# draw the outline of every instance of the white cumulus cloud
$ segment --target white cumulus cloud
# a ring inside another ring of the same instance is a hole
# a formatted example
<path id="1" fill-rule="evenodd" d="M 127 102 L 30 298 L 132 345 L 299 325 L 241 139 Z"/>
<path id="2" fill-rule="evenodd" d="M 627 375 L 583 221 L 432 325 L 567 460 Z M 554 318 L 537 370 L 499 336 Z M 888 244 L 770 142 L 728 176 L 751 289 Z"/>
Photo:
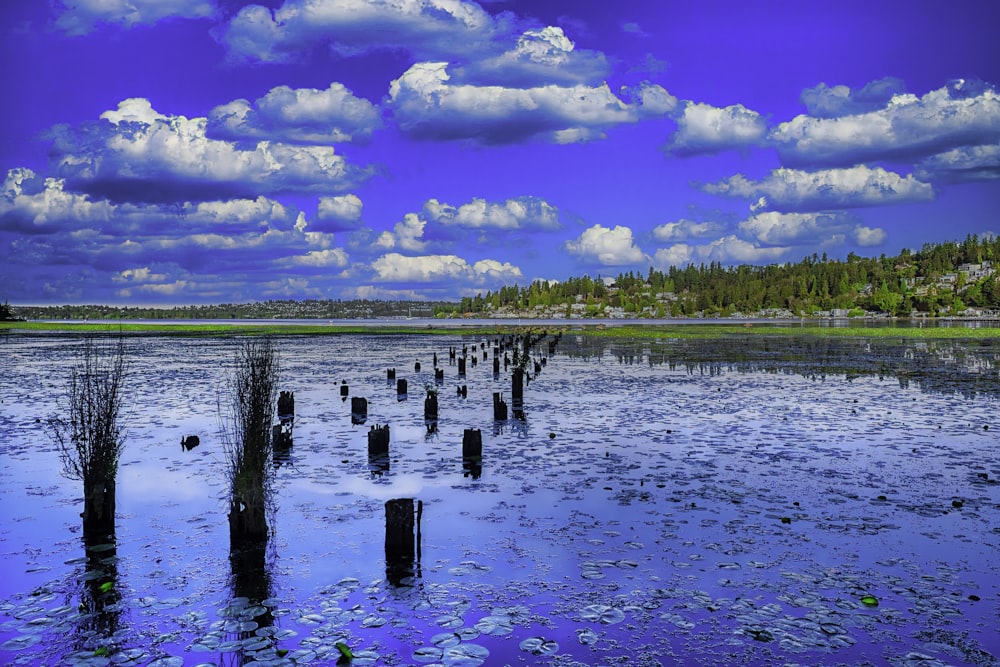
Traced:
<path id="1" fill-rule="evenodd" d="M 918 177 L 926 180 L 952 182 L 963 182 L 993 180 L 1000 178 L 1000 143 L 991 145 L 971 146 L 956 148 L 928 157 L 917 164 L 915 172 Z"/>
<path id="2" fill-rule="evenodd" d="M 724 265 L 731 264 L 756 264 L 774 262 L 789 252 L 790 248 L 786 246 L 762 246 L 756 243 L 742 239 L 734 235 L 729 235 L 705 244 L 698 245 L 680 244 L 658 250 L 653 257 L 653 264 L 659 268 L 680 267 L 695 262 L 717 262 Z"/>
<path id="3" fill-rule="evenodd" d="M 534 197 L 521 197 L 499 202 L 490 202 L 480 198 L 475 198 L 470 202 L 457 207 L 434 199 L 429 200 L 424 204 L 423 213 L 428 220 L 442 225 L 474 229 L 483 229 L 512 230 L 529 228 L 543 230 L 556 230 L 560 227 L 557 209 L 541 199 Z"/>
<path id="4" fill-rule="evenodd" d="M 885 78 L 870 82 L 860 89 L 852 89 L 845 85 L 828 86 L 824 83 L 803 91 L 800 98 L 807 109 L 808 115 L 821 118 L 831 118 L 868 112 L 883 108 L 894 96 L 905 92 L 905 86 L 901 80 L 892 77 Z"/>
<path id="5" fill-rule="evenodd" d="M 112 221 L 117 214 L 116 207 L 103 200 L 92 200 L 88 196 L 65 191 L 63 179 L 49 178 L 41 179 L 31 169 L 16 168 L 8 171 L 0 191 L 0 230 L 11 230 L 26 233 L 42 233 L 77 227 L 83 224 L 97 224 Z"/>
<path id="6" fill-rule="evenodd" d="M 640 264 L 646 262 L 648 258 L 635 243 L 631 229 L 624 226 L 606 227 L 596 224 L 583 232 L 577 239 L 565 241 L 564 247 L 570 253 L 586 261 L 595 261 L 605 266 L 622 266 Z"/>
<path id="7" fill-rule="evenodd" d="M 755 200 L 754 210 L 769 208 L 780 210 L 809 210 L 873 206 L 934 199 L 934 191 L 932 185 L 918 180 L 911 174 L 904 177 L 882 168 L 860 165 L 849 168 L 809 171 L 781 168 L 774 170 L 764 179 L 755 182 L 739 174 L 717 183 L 703 185 L 702 189 L 708 193 Z"/>
<path id="8" fill-rule="evenodd" d="M 471 265 L 464 259 L 455 255 L 406 256 L 396 253 L 388 253 L 375 260 L 371 265 L 377 280 L 383 282 L 397 282 L 438 283 L 447 281 L 466 282 L 476 284 L 513 282 L 524 277 L 519 268 L 513 265 L 492 260 L 480 260 Z"/>
<path id="9" fill-rule="evenodd" d="M 494 19 L 477 4 L 460 0 L 287 0 L 275 9 L 253 4 L 243 7 L 226 26 L 222 39 L 233 59 L 269 62 L 292 62 L 321 46 L 341 55 L 353 55 L 374 49 L 405 49 L 420 57 L 439 57 L 481 52 L 490 46 L 498 28 Z"/>
<path id="10" fill-rule="evenodd" d="M 800 115 L 777 126 L 769 135 L 785 165 L 843 165 L 883 159 L 917 159 L 964 146 L 987 145 L 1000 141 L 1000 95 L 992 86 L 973 81 L 958 80 L 942 88 L 930 91 L 922 97 L 910 94 L 895 94 L 882 108 L 864 113 L 828 118 Z"/>
<path id="11" fill-rule="evenodd" d="M 391 83 L 388 103 L 396 121 L 405 133 L 417 139 L 446 140 L 468 139 L 487 144 L 515 143 L 535 138 L 561 143 L 584 141 L 603 137 L 605 129 L 621 124 L 633 123 L 651 112 L 638 104 L 627 104 L 613 94 L 606 84 L 596 86 L 576 85 L 570 86 L 548 85 L 524 88 L 453 83 L 446 62 L 421 62 L 410 67 L 402 76 Z"/>
<path id="12" fill-rule="evenodd" d="M 760 114 L 741 105 L 737 104 L 721 108 L 702 103 L 687 102 L 677 120 L 677 129 L 667 146 L 668 151 L 680 155 L 688 155 L 720 152 L 724 150 L 741 149 L 761 145 L 767 132 L 766 120 Z"/>
<path id="13" fill-rule="evenodd" d="M 77 128 L 62 126 L 53 131 L 53 149 L 57 172 L 76 188 L 107 196 L 113 200 L 158 201 L 213 199 L 284 192 L 345 191 L 367 176 L 367 172 L 349 164 L 329 146 L 297 146 L 260 140 L 250 149 L 242 149 L 234 142 L 210 139 L 206 134 L 207 119 L 165 115 L 154 110 L 147 99 L 131 98 L 121 102 L 116 109 L 102 113 L 100 122 Z"/>
<path id="14" fill-rule="evenodd" d="M 252 104 L 243 98 L 214 108 L 209 114 L 208 135 L 213 138 L 226 139 L 262 139 L 292 143 L 319 144 L 346 142 L 368 139 L 373 130 L 381 126 L 381 116 L 377 107 L 367 100 L 356 96 L 342 84 L 334 82 L 327 89 L 275 87 Z"/>
<path id="15" fill-rule="evenodd" d="M 524 32 L 518 39 L 514 47 L 497 56 L 478 59 L 454 68 L 454 77 L 458 82 L 524 87 L 552 84 L 565 85 L 597 83 L 604 80 L 609 70 L 609 65 L 603 53 L 589 50 L 578 50 L 560 27 L 549 26 Z"/>
<path id="16" fill-rule="evenodd" d="M 714 222 L 699 222 L 683 219 L 679 221 L 667 223 L 654 227 L 652 234 L 654 239 L 661 242 L 680 241 L 705 237 L 716 233 L 721 230 L 722 226 Z"/>

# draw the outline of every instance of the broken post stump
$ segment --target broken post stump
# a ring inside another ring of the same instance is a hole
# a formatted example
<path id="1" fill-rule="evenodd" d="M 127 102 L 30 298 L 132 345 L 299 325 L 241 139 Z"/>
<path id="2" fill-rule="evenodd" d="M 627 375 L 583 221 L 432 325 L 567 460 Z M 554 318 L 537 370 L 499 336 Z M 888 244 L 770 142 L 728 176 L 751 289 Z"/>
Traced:
<path id="1" fill-rule="evenodd" d="M 394 368 L 390 368 L 388 369 L 387 370 L 387 380 L 390 381 L 395 379 L 396 369 Z"/>
<path id="2" fill-rule="evenodd" d="M 346 380 L 343 380 L 340 386 L 340 397 L 347 397 L 349 394 L 349 387 Z"/>
<path id="3" fill-rule="evenodd" d="M 360 397 L 352 397 L 351 401 L 352 419 L 352 423 L 357 424 L 362 424 L 367 420 L 368 404 L 367 399 Z"/>
<path id="4" fill-rule="evenodd" d="M 93 473 L 90 478 L 84 480 L 84 511 L 81 515 L 83 520 L 83 531 L 85 536 L 110 535 L 115 534 L 115 519 L 116 491 L 115 478 Z"/>
<path id="5" fill-rule="evenodd" d="M 405 397 L 407 394 L 407 379 L 397 379 L 397 397 Z"/>
<path id="6" fill-rule="evenodd" d="M 200 445 L 200 440 L 199 436 L 195 435 L 190 435 L 182 437 L 181 444 L 183 450 L 188 451 Z"/>
<path id="7" fill-rule="evenodd" d="M 482 458 L 482 435 L 480 429 L 465 429 L 464 431 L 462 448 L 463 458 Z"/>
<path id="8" fill-rule="evenodd" d="M 279 418 L 287 418 L 294 417 L 294 392 L 286 391 L 281 391 L 278 398 L 277 414 Z"/>
<path id="9" fill-rule="evenodd" d="M 458 363 L 458 376 L 462 376 L 466 375 L 466 361 L 465 357 L 461 357 L 457 359 Z"/>
<path id="10" fill-rule="evenodd" d="M 457 395 L 463 398 L 467 398 L 467 385 L 462 385 L 458 387 L 457 391 Z"/>
<path id="11" fill-rule="evenodd" d="M 438 420 L 438 400 L 436 394 L 431 393 L 425 398 L 424 407 L 424 420 Z"/>
<path id="12" fill-rule="evenodd" d="M 389 450 L 390 430 L 388 425 L 381 426 L 379 425 L 373 425 L 368 432 L 368 452 L 370 457 L 377 456 L 388 455 Z"/>
<path id="13" fill-rule="evenodd" d="M 508 417 L 508 407 L 506 402 L 502 400 L 500 392 L 493 392 L 493 403 L 494 421 L 505 421 Z"/>
<path id="14" fill-rule="evenodd" d="M 388 500 L 385 504 L 386 523 L 385 528 L 385 549 L 386 577 L 392 586 L 401 586 L 406 584 L 408 578 L 419 576 L 420 546 L 421 537 L 420 526 L 422 515 L 422 502 L 409 498 Z"/>
<path id="15" fill-rule="evenodd" d="M 493 362 L 493 371 L 494 375 L 498 375 L 500 371 L 500 360 L 499 358 L 495 356 Z"/>
<path id="16" fill-rule="evenodd" d="M 435 371 L 435 382 L 439 384 L 444 382 L 444 368 L 436 368 Z"/>
<path id="17" fill-rule="evenodd" d="M 414 364 L 414 371 L 416 372 L 420 372 L 421 368 L 421 365 L 419 361 Z"/>

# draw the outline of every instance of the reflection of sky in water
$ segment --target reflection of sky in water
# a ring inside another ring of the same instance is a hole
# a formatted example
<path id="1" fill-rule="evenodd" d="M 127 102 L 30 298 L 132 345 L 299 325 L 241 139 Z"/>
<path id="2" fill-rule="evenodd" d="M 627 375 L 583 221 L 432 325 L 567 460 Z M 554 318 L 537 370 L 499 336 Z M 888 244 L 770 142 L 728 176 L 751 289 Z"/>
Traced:
<path id="1" fill-rule="evenodd" d="M 137 338 L 129 438 L 118 481 L 118 545 L 112 580 L 121 593 L 117 664 L 234 664 L 236 654 L 266 664 L 323 663 L 340 640 L 362 651 L 355 664 L 432 663 L 458 665 L 526 662 L 655 664 L 782 663 L 989 664 L 1000 652 L 994 630 L 1000 609 L 997 437 L 997 353 L 986 345 L 778 339 L 718 343 L 644 342 L 566 337 L 540 375 L 525 388 L 527 422 L 493 425 L 492 392 L 511 400 L 509 375 L 492 378 L 492 351 L 460 381 L 446 351 L 462 338 L 372 336 L 280 339 L 283 387 L 295 391 L 297 414 L 291 456 L 278 470 L 268 558 L 272 596 L 264 606 L 233 599 L 217 398 L 235 343 L 224 339 Z M 70 647 L 64 638 L 80 625 L 77 591 L 90 572 L 79 537 L 78 483 L 59 476 L 59 457 L 44 431 L 44 419 L 55 413 L 73 355 L 65 338 L 13 338 L 3 345 L 9 371 L 0 381 L 3 468 L 0 472 L 0 543 L 5 575 L 0 583 L 0 660 L 80 662 L 110 640 L 96 636 Z M 401 496 L 422 500 L 419 578 L 401 589 L 386 582 L 384 502 Z M 432 352 L 445 369 L 437 432 L 428 433 L 423 418 L 424 385 L 433 383 Z M 465 428 L 483 430 L 482 476 L 466 476 L 460 452 Z M 388 470 L 367 460 L 367 429 L 386 422 L 392 428 Z M 352 425 L 340 381 L 370 402 L 367 424 Z M 387 367 L 410 382 L 407 400 L 398 400 Z M 202 437 L 199 448 L 183 452 L 179 440 L 190 433 Z M 867 593 L 880 599 L 876 608 L 860 602 Z"/>

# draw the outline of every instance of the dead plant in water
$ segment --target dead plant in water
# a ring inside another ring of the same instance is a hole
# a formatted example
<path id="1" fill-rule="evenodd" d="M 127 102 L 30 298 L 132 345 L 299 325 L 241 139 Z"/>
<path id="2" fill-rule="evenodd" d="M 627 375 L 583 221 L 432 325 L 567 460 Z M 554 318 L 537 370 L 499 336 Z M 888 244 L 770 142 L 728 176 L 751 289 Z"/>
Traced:
<path id="1" fill-rule="evenodd" d="M 279 364 L 277 355 L 270 338 L 251 338 L 243 341 L 237 350 L 235 367 L 229 381 L 225 396 L 226 406 L 220 406 L 221 427 L 227 458 L 227 471 L 231 501 L 229 518 L 232 538 L 262 538 L 267 536 L 266 514 L 273 478 L 272 458 L 273 454 L 272 425 L 277 397 Z"/>
<path id="2" fill-rule="evenodd" d="M 79 363 L 71 370 L 67 395 L 69 418 L 61 416 L 49 419 L 49 430 L 59 449 L 65 477 L 82 481 L 84 488 L 84 508 L 83 517 L 85 533 L 97 531 L 114 532 L 115 500 L 115 483 L 120 457 L 124 447 L 125 433 L 122 419 L 123 391 L 129 364 L 129 356 L 124 337 L 119 336 L 115 342 L 99 343 L 95 338 L 87 338 L 81 348 Z"/>

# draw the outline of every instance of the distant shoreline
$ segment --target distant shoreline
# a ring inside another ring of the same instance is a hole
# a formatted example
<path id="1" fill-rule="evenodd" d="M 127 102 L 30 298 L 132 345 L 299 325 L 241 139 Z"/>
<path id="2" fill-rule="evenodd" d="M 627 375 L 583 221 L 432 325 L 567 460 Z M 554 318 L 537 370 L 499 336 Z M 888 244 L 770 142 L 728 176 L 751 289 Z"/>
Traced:
<path id="1" fill-rule="evenodd" d="M 622 336 L 648 338 L 696 338 L 729 335 L 780 335 L 801 334 L 835 336 L 894 336 L 910 338 L 1000 338 L 1000 320 L 975 318 L 967 319 L 828 319 L 708 319 L 690 318 L 662 320 L 650 319 L 557 319 L 551 320 L 519 319 L 389 319 L 330 320 L 66 320 L 0 321 L 0 334 L 109 334 L 203 336 L 249 335 L 434 334 L 492 335 L 544 330 L 582 335 Z"/>

